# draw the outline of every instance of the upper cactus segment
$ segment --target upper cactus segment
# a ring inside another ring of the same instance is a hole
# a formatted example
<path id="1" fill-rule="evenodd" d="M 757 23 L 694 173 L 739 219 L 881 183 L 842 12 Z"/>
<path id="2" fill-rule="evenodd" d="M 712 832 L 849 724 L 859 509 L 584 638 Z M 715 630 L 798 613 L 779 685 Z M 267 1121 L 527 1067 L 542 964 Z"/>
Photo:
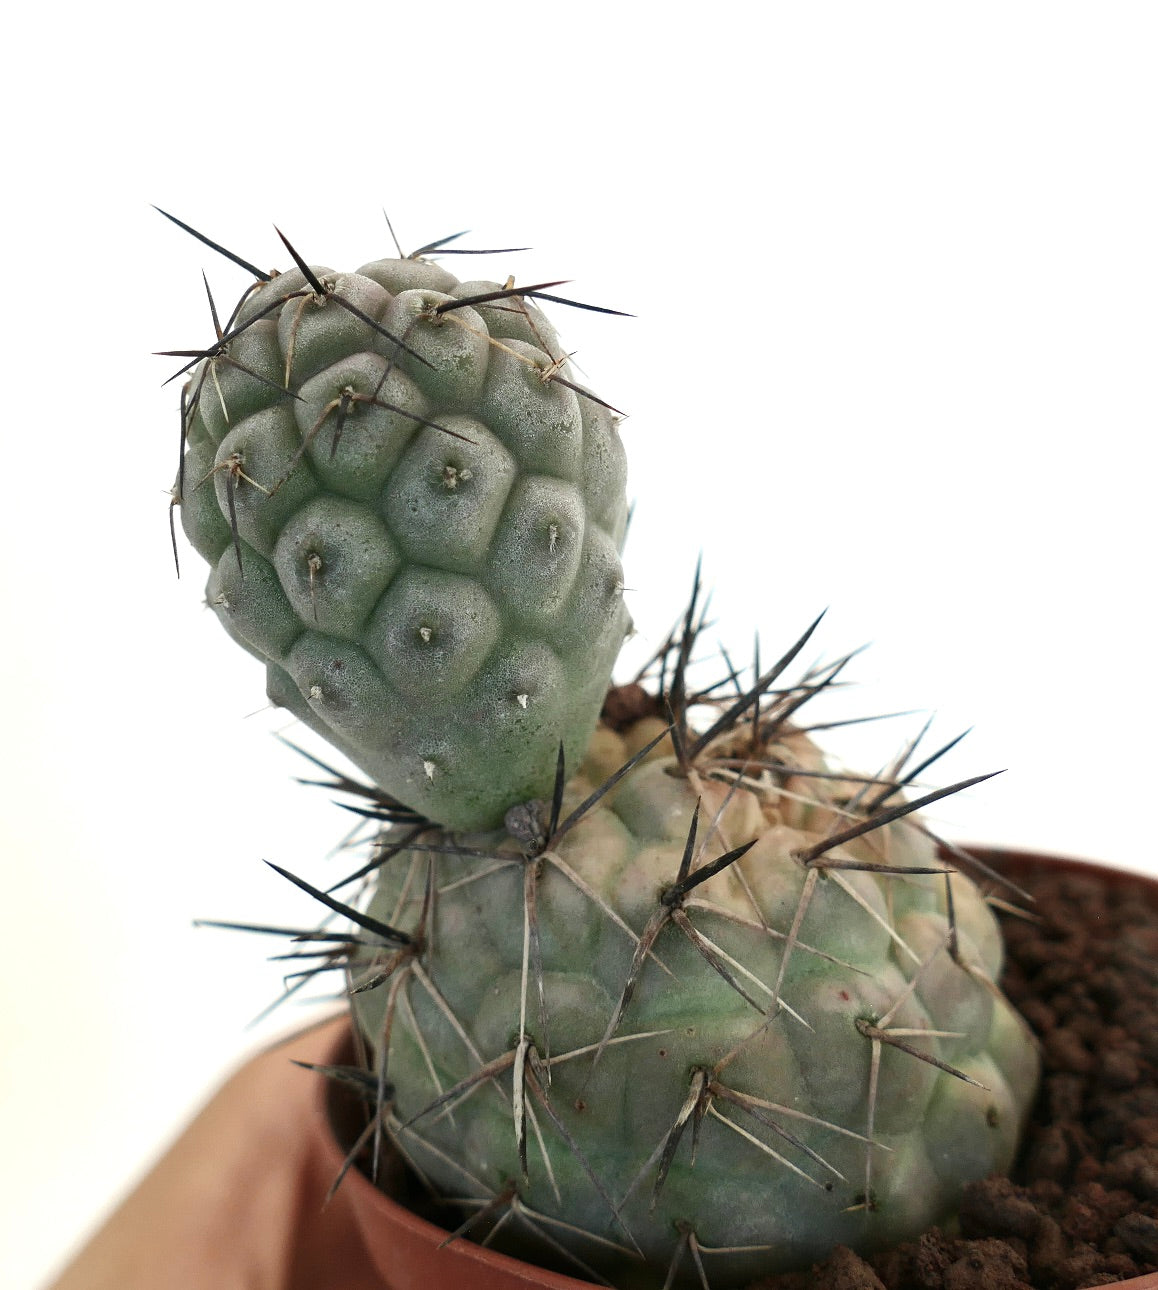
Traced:
<path id="1" fill-rule="evenodd" d="M 457 278 L 421 257 L 376 260 L 349 274 L 306 265 L 290 248 L 299 267 L 256 283 L 244 296 L 210 348 L 195 353 L 182 411 L 183 459 L 176 492 L 185 533 L 211 566 L 206 598 L 228 632 L 267 666 L 269 697 L 322 734 L 407 807 L 451 829 L 494 827 L 511 805 L 550 792 L 560 743 L 576 762 L 594 725 L 618 650 L 628 630 L 619 553 L 626 526 L 625 459 L 612 409 L 575 382 L 553 328 L 533 301 L 534 289 Z"/>

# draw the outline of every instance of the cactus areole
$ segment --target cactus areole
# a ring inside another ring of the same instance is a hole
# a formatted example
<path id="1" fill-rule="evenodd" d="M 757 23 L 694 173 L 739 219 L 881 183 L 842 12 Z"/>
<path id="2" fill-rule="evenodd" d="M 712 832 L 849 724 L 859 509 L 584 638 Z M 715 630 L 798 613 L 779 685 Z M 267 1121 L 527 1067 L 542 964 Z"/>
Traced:
<path id="1" fill-rule="evenodd" d="M 307 266 L 290 247 L 297 268 L 258 278 L 206 350 L 190 351 L 181 415 L 183 460 L 175 495 L 188 538 L 211 565 L 207 598 L 231 636 L 266 665 L 269 696 L 345 752 L 374 782 L 334 777 L 379 828 L 371 861 L 338 885 L 291 881 L 349 922 L 349 932 L 301 928 L 343 970 L 368 1063 L 331 1072 L 364 1093 L 367 1151 L 391 1143 L 438 1195 L 456 1200 L 467 1230 L 522 1255 L 624 1287 L 699 1284 L 727 1290 L 769 1271 L 806 1266 L 842 1244 L 866 1252 L 951 1218 L 966 1183 L 1009 1169 L 1038 1080 L 1033 1038 L 998 989 L 1003 944 L 985 897 L 999 891 L 997 876 L 946 863 L 916 810 L 975 781 L 928 792 L 908 765 L 916 743 L 876 776 L 835 769 L 804 730 L 799 709 L 834 681 L 847 659 L 786 679 L 812 629 L 747 685 L 735 671 L 697 691 L 690 682 L 703 617 L 697 595 L 639 683 L 607 689 L 627 627 L 619 554 L 627 518 L 624 458 L 612 409 L 571 377 L 563 350 L 536 302 L 560 284 L 461 283 L 422 255 L 371 262 L 350 275 Z"/>

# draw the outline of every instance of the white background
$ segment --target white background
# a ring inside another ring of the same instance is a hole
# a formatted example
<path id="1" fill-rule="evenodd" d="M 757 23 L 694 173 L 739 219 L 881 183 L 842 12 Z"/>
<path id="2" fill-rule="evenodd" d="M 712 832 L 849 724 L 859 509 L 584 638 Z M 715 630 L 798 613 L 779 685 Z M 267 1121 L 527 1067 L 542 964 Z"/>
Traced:
<path id="1" fill-rule="evenodd" d="M 345 269 L 390 252 L 383 206 L 407 247 L 468 227 L 472 246 L 533 245 L 535 251 L 463 271 L 574 279 L 574 296 L 632 311 L 634 320 L 554 313 L 589 381 L 623 409 L 637 506 L 626 576 L 642 641 L 655 644 L 680 606 L 701 549 L 724 642 L 741 654 L 759 630 L 766 659 L 828 605 L 817 651 L 831 656 L 869 640 L 845 712 L 937 711 L 929 746 L 974 726 L 939 781 L 1004 766 L 1009 772 L 937 813 L 949 835 L 1070 852 L 1158 873 L 1154 847 L 1153 491 L 1158 280 L 1156 13 L 1150 4 L 892 3 L 736 5 L 328 4 L 311 11 L 210 1 L 190 7 L 63 6 L 14 20 L 2 96 L 9 137 L 0 260 L 5 358 L 0 567 L 3 668 L 3 1040 L 0 1284 L 33 1287 L 59 1262 L 237 1058 L 302 1013 L 244 1028 L 278 988 L 265 941 L 190 927 L 195 916 L 302 922 L 314 910 L 260 862 L 266 857 L 319 880 L 340 872 L 324 857 L 348 825 L 321 794 L 290 785 L 301 764 L 270 737 L 286 722 L 263 708 L 262 677 L 199 604 L 204 570 L 187 546 L 175 581 L 165 521 L 177 447 L 177 385 L 160 388 L 173 363 L 150 352 L 206 343 L 202 266 L 223 301 L 245 286 L 245 276 L 154 214 L 155 201 L 265 267 L 286 266 L 273 221 L 314 261 Z M 854 728 L 843 748 L 868 767 L 886 760 L 919 718 Z"/>

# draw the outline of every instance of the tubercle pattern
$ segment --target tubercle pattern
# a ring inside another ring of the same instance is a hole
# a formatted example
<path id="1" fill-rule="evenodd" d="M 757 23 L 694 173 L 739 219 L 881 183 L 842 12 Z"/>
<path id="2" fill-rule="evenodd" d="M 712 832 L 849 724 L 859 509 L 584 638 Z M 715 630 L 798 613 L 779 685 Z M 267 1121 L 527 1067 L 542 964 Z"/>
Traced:
<path id="1" fill-rule="evenodd" d="M 171 351 L 189 359 L 181 413 L 182 459 L 174 495 L 186 534 L 212 567 L 205 597 L 231 636 L 266 665 L 268 696 L 320 732 L 382 786 L 415 809 L 454 828 L 499 823 L 508 806 L 542 791 L 560 741 L 575 759 L 591 733 L 617 652 L 629 628 L 619 553 L 626 527 L 625 462 L 615 410 L 574 380 L 554 330 L 534 301 L 556 282 L 523 288 L 483 281 L 460 283 L 444 268 L 423 259 L 378 260 L 349 275 L 307 265 L 292 250 L 299 267 L 252 284 L 223 324 L 212 306 L 215 342 L 201 351 Z"/>

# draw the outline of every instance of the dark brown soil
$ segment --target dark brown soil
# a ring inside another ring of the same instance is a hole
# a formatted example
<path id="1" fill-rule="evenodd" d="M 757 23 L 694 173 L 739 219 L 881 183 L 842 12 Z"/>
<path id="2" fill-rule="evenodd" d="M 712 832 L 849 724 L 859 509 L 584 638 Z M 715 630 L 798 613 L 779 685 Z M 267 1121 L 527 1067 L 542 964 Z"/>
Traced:
<path id="1" fill-rule="evenodd" d="M 607 694 L 601 714 L 601 721 L 614 731 L 621 733 L 644 717 L 663 715 L 663 707 L 658 697 L 651 694 L 636 682 L 611 687 Z"/>
<path id="2" fill-rule="evenodd" d="M 762 1279 L 752 1290 L 1083 1290 L 1158 1271 L 1158 884 L 1111 874 L 1092 875 L 1080 865 L 1059 872 L 1028 858 L 1000 866 L 1037 899 L 1033 908 L 1041 923 L 1003 916 L 1009 956 L 1003 987 L 1043 1041 L 1043 1084 L 1019 1161 L 1011 1179 L 992 1178 L 969 1187 L 964 1198 L 959 1231 L 930 1230 L 920 1239 L 863 1259 L 845 1248 L 811 1271 Z"/>

